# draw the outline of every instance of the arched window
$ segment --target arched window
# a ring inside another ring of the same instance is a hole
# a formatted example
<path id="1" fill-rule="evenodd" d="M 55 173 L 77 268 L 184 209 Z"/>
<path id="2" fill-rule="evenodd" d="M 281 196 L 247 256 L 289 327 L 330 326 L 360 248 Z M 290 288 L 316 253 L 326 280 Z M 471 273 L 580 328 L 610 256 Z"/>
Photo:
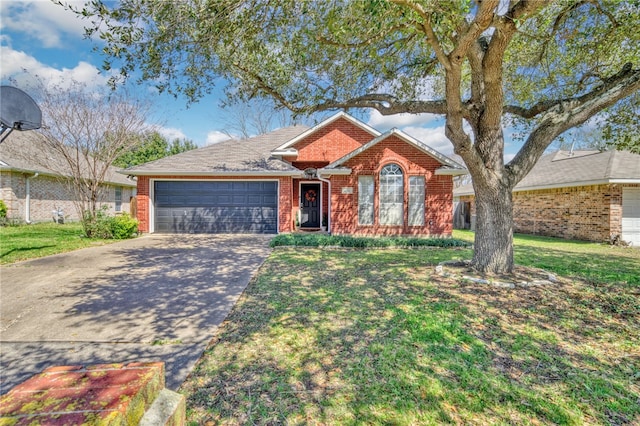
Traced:
<path id="1" fill-rule="evenodd" d="M 379 221 L 381 225 L 403 225 L 404 198 L 404 181 L 402 169 L 396 164 L 390 164 L 383 167 L 380 173 Z"/>

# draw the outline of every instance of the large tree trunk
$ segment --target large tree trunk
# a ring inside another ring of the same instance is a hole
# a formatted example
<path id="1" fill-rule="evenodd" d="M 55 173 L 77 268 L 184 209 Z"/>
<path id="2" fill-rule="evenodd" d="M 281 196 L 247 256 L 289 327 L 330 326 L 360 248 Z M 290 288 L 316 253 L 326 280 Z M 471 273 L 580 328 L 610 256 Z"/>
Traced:
<path id="1" fill-rule="evenodd" d="M 514 265 L 513 250 L 513 219 L 512 190 L 508 186 L 491 184 L 484 182 L 474 182 L 476 209 L 476 227 L 473 263 L 475 270 L 486 273 L 511 273 Z"/>

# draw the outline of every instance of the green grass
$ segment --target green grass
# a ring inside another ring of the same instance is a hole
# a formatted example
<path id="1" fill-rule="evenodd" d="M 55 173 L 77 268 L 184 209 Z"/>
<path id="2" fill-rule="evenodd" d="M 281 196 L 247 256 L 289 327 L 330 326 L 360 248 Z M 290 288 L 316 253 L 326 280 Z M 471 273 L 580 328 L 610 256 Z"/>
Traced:
<path id="1" fill-rule="evenodd" d="M 62 225 L 53 223 L 40 223 L 36 224 L 0 227 L 0 264 L 6 264 L 50 255 L 74 250 L 90 246 L 106 244 L 116 241 L 113 240 L 89 239 L 83 236 L 82 228 L 80 223 L 66 223 Z"/>
<path id="2" fill-rule="evenodd" d="M 508 289 L 457 281 L 434 274 L 434 265 L 443 260 L 471 258 L 471 249 L 461 248 L 429 250 L 277 248 L 250 284 L 181 391 L 187 396 L 188 424 L 477 424 L 632 424 L 640 422 L 640 350 L 640 292 L 636 281 L 604 269 L 638 260 L 638 251 L 517 237 L 517 258 L 536 255 L 523 263 L 543 262 L 574 277 L 591 272 L 573 265 L 575 257 L 589 259 L 598 270 L 587 281 L 572 277 L 550 286 Z M 626 260 L 597 263 L 602 250 Z M 565 263 L 546 257 L 548 250 L 557 250 Z"/>
<path id="3" fill-rule="evenodd" d="M 640 285 L 640 248 L 610 246 L 611 245 L 520 234 L 515 234 L 514 239 L 514 252 L 515 262 L 521 265 L 540 268 L 558 275 L 583 279 L 593 283 L 615 283 L 619 282 Z M 457 239 L 473 243 L 474 236 L 473 232 L 457 230 L 452 235 Z"/>

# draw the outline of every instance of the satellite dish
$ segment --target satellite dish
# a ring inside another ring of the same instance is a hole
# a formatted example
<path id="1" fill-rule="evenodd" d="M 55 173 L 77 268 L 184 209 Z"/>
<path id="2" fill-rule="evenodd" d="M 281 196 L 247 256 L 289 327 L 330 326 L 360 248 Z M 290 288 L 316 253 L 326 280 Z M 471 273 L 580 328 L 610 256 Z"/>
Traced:
<path id="1" fill-rule="evenodd" d="M 41 127 L 42 118 L 42 114 L 40 109 L 36 103 L 30 96 L 20 89 L 10 86 L 0 86 L 0 116 L 1 128 L 0 135 L 3 135 L 0 143 L 4 141 L 9 135 L 14 130 L 24 131 L 37 129 Z M 5 136 L 4 133 L 8 130 L 9 131 Z"/>

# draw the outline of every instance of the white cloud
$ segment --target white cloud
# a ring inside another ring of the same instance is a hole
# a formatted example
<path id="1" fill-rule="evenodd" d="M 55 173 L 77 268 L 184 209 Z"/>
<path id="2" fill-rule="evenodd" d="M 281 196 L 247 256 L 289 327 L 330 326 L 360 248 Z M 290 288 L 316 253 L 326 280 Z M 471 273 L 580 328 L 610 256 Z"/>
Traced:
<path id="1" fill-rule="evenodd" d="M 3 18 L 0 24 L 0 30 L 4 33 L 8 31 L 23 33 L 27 36 L 37 39 L 45 48 L 58 47 L 64 47 L 64 38 L 69 35 L 76 39 L 84 34 L 84 27 L 88 24 L 74 13 L 50 1 L 36 0 L 28 1 L 4 1 L 0 3 L 0 13 Z M 69 2 L 75 7 L 81 6 L 84 2 L 78 0 Z"/>
<path id="2" fill-rule="evenodd" d="M 169 127 L 164 127 L 158 126 L 155 130 L 161 135 L 167 139 L 167 140 L 172 141 L 176 139 L 187 139 L 187 137 L 181 129 Z"/>
<path id="3" fill-rule="evenodd" d="M 423 113 L 424 114 L 414 114 L 404 113 L 385 116 L 376 110 L 372 110 L 367 124 L 380 131 L 385 131 L 393 127 L 400 128 L 404 128 L 408 126 L 418 127 L 430 124 L 441 118 L 441 116 Z"/>
<path id="4" fill-rule="evenodd" d="M 74 81 L 89 87 L 96 87 L 106 85 L 108 78 L 100 73 L 100 70 L 87 62 L 81 61 L 73 68 L 65 68 L 59 69 L 43 64 L 33 57 L 21 51 L 14 50 L 10 47 L 6 46 L 0 46 L 0 59 L 2 66 L 0 69 L 0 80 L 4 82 L 10 79 L 14 80 L 16 85 L 22 89 L 27 90 L 31 87 L 36 87 L 35 77 L 41 79 L 43 83 L 49 86 L 59 86 L 65 88 L 70 86 Z"/>
<path id="5" fill-rule="evenodd" d="M 215 130 L 213 131 L 208 132 L 206 141 L 206 145 L 209 145 L 218 143 L 226 140 L 231 139 L 228 134 Z"/>
<path id="6" fill-rule="evenodd" d="M 516 155 L 515 153 L 505 153 L 504 156 L 504 163 L 506 164 L 510 162 Z"/>
<path id="7" fill-rule="evenodd" d="M 445 155 L 449 155 L 453 153 L 453 146 L 445 135 L 445 130 L 444 126 L 432 128 L 416 127 L 409 126 L 401 129 L 406 133 L 424 143 L 439 152 Z"/>

